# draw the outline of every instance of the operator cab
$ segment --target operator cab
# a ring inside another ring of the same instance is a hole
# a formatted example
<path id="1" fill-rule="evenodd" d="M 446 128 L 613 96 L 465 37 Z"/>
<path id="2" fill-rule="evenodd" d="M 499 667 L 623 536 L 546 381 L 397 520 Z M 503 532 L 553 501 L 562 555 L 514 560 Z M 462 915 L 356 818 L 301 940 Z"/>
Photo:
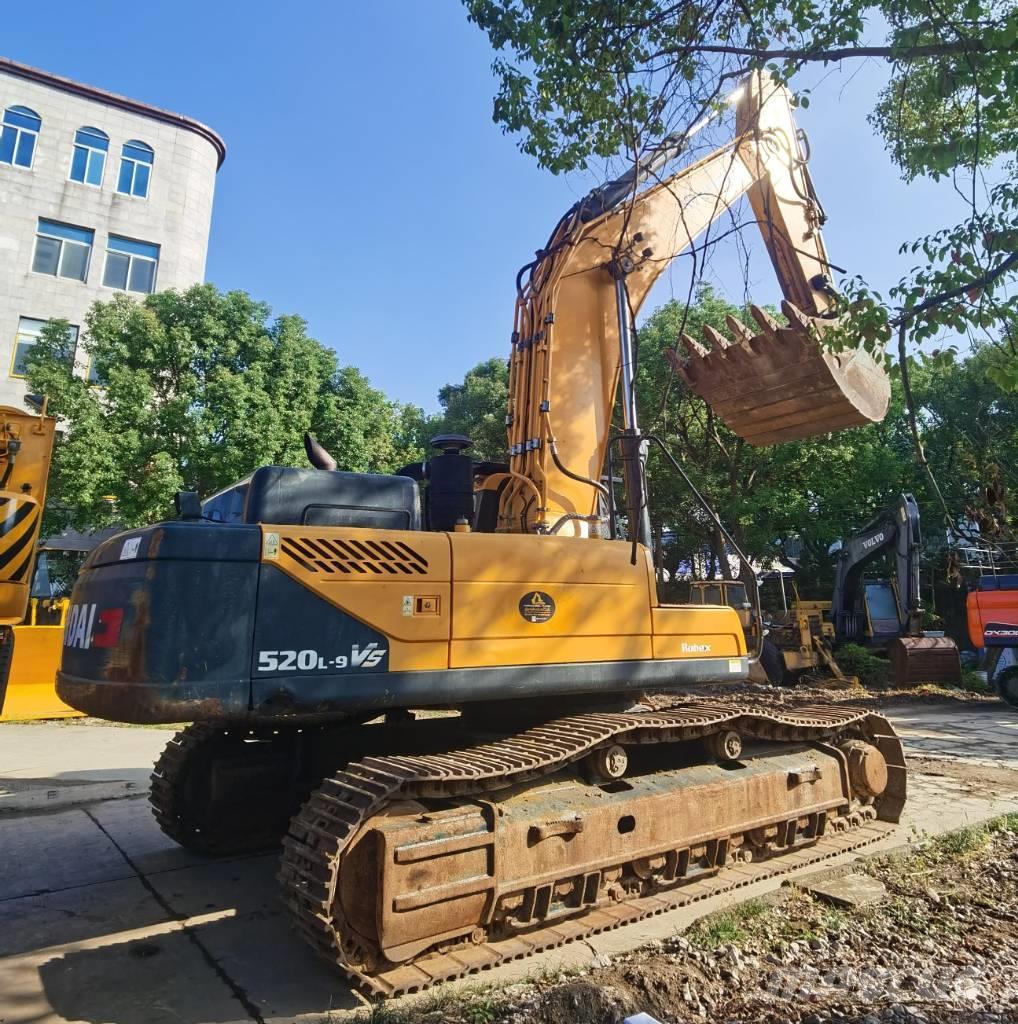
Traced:
<path id="1" fill-rule="evenodd" d="M 867 640 L 882 643 L 901 634 L 901 610 L 897 587 L 893 580 L 874 580 L 864 579 L 861 590 L 865 607 Z"/>
<path id="2" fill-rule="evenodd" d="M 735 610 L 738 616 L 748 643 L 752 647 L 758 632 L 755 626 L 753 606 L 749 599 L 745 583 L 741 581 L 723 580 L 697 580 L 690 583 L 688 604 L 694 605 L 727 606 Z"/>
<path id="3" fill-rule="evenodd" d="M 853 607 L 844 612 L 842 618 L 842 639 L 881 647 L 889 640 L 901 635 L 901 608 L 897 584 L 894 579 L 878 579 L 863 577 L 857 590 Z"/>

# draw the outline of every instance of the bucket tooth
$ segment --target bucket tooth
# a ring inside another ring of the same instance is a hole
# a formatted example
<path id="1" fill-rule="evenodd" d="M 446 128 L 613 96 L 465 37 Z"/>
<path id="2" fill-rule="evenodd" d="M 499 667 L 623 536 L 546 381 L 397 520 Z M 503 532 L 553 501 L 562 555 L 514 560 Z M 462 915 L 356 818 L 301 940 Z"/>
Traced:
<path id="1" fill-rule="evenodd" d="M 762 335 L 773 340 L 776 339 L 778 330 L 780 325 L 763 309 L 755 305 L 750 305 L 750 311 L 753 318 L 756 322 Z"/>
<path id="2" fill-rule="evenodd" d="M 663 355 L 673 372 L 681 376 L 684 369 L 684 363 L 681 355 L 675 348 L 669 347 L 664 349 Z"/>
<path id="3" fill-rule="evenodd" d="M 727 327 L 735 340 L 747 345 L 753 340 L 754 335 L 751 329 L 731 314 L 727 314 L 725 318 Z"/>
<path id="4" fill-rule="evenodd" d="M 809 336 L 819 333 L 816 319 L 808 317 L 796 306 L 788 300 L 782 300 L 782 311 L 788 321 L 790 326 L 804 332 Z"/>
<path id="5" fill-rule="evenodd" d="M 727 349 L 731 346 L 731 342 L 718 331 L 709 325 L 703 325 L 702 330 L 705 338 L 710 345 L 712 350 L 723 350 Z"/>
<path id="6" fill-rule="evenodd" d="M 690 335 L 683 333 L 681 336 L 681 340 L 689 353 L 703 357 L 707 356 L 708 350 Z"/>

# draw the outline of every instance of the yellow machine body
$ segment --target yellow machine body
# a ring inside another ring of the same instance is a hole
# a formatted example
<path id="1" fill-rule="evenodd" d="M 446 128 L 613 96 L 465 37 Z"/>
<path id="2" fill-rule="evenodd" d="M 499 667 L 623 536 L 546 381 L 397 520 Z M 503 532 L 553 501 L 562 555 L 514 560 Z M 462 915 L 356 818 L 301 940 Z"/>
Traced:
<path id="1" fill-rule="evenodd" d="M 264 560 L 390 640 L 389 672 L 577 663 L 725 659 L 724 672 L 741 679 L 745 672 L 746 644 L 738 614 L 729 607 L 658 605 L 653 567 L 645 549 L 634 566 L 629 543 L 549 537 L 538 543 L 520 535 L 406 532 L 263 526 Z M 418 557 L 400 562 L 415 568 L 395 579 L 377 558 L 374 565 L 385 574 L 344 572 L 322 552 L 338 540 L 407 548 Z"/>
<path id="2" fill-rule="evenodd" d="M 318 952 L 374 994 L 410 991 L 663 910 L 702 880 L 746 884 L 746 867 L 791 854 L 802 864 L 877 839 L 900 812 L 906 793 L 901 745 L 881 717 L 857 709 L 752 707 L 738 700 L 676 698 L 688 683 L 744 681 L 749 672 L 746 629 L 759 647 L 760 619 L 724 604 L 670 605 L 659 598 L 642 493 L 643 458 L 636 416 L 631 322 L 661 271 L 744 193 L 763 214 L 767 246 L 789 307 L 790 326 L 727 346 L 766 367 L 766 413 L 780 437 L 809 436 L 880 417 L 883 378 L 860 390 L 878 399 L 861 411 L 816 344 L 815 319 L 825 308 L 825 255 L 809 202 L 785 201 L 805 173 L 797 157 L 771 143 L 796 143 L 786 97 L 761 121 L 761 79 L 751 77 L 733 144 L 623 202 L 623 178 L 570 209 L 519 281 L 507 413 L 508 463 L 474 462 L 458 434 L 433 439 L 442 454 L 388 476 L 336 472 L 336 462 L 309 438 L 310 470 L 265 466 L 199 505 L 196 495 L 179 496 L 180 519 L 119 533 L 93 549 L 74 584 L 57 692 L 81 711 L 120 721 L 194 723 L 170 741 L 152 775 L 152 811 L 166 835 L 201 854 L 230 854 L 282 846 L 282 895 L 303 935 Z M 622 393 L 626 540 L 619 537 L 610 458 L 616 392 Z M 728 356 L 686 368 L 704 393 L 732 381 Z M 728 425 L 760 443 L 759 419 L 736 402 L 725 406 Z M 686 476 L 701 513 L 737 548 L 717 516 Z M 821 407 L 799 376 L 784 381 L 786 364 L 804 362 Z M 748 403 L 758 383 L 741 376 Z M 429 707 L 461 713 L 415 717 Z"/>
<path id="3" fill-rule="evenodd" d="M 0 408 L 0 721 L 26 719 L 77 714 L 55 696 L 55 678 L 61 655 L 61 626 L 36 626 L 36 608 L 29 602 L 55 433 L 55 419 L 4 406 Z"/>
<path id="4" fill-rule="evenodd" d="M 55 419 L 3 406 L 0 410 L 0 624 L 14 626 L 24 619 L 29 605 L 30 587 L 45 498 L 55 431 Z"/>
<path id="5" fill-rule="evenodd" d="M 70 707 L 57 696 L 55 687 L 56 675 L 60 665 L 64 624 L 69 601 L 65 598 L 43 601 L 33 598 L 24 623 L 13 627 L 14 650 L 9 673 L 6 694 L 0 714 L 0 721 L 27 721 L 81 717 L 83 713 Z M 39 624 L 39 619 L 45 619 L 47 624 Z"/>

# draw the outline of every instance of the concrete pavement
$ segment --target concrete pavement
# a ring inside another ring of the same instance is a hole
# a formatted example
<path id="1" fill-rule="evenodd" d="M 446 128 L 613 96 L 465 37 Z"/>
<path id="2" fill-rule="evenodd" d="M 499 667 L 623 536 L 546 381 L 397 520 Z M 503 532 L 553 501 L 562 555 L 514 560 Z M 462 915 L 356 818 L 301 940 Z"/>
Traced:
<path id="1" fill-rule="evenodd" d="M 0 813 L 41 810 L 146 792 L 152 766 L 173 730 L 107 726 L 70 719 L 64 721 L 30 724 L 0 723 Z"/>
<path id="2" fill-rule="evenodd" d="M 275 854 L 210 862 L 188 854 L 161 835 L 140 795 L 152 763 L 169 732 L 76 724 L 0 726 L 0 795 L 0 889 L 0 1024 L 77 1021 L 143 1024 L 340 1019 L 360 1002 L 338 975 L 318 963 L 291 931 L 275 896 Z M 913 779 L 906 819 L 890 846 L 1018 809 L 1018 714 L 1000 704 L 903 706 L 889 711 L 913 758 Z M 482 976 L 492 982 L 579 963 L 679 931 L 697 917 L 780 885 L 777 879 L 581 942 Z M 114 785 L 124 799 L 109 799 L 101 791 L 81 788 Z M 55 790 L 59 796 L 33 803 L 25 794 Z M 96 794 L 97 798 L 75 807 L 66 802 Z M 3 802 L 20 794 L 21 805 Z"/>

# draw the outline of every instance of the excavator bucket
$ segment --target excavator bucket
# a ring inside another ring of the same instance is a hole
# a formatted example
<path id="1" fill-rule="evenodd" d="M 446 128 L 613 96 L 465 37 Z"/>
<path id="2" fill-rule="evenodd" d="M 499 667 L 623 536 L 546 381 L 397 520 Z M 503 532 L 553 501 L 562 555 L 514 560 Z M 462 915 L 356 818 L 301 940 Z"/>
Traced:
<path id="1" fill-rule="evenodd" d="M 888 645 L 888 659 L 891 665 L 895 683 L 900 686 L 937 682 L 958 683 L 961 679 L 961 666 L 959 649 L 953 640 L 947 637 L 914 636 L 894 639 Z"/>
<path id="2" fill-rule="evenodd" d="M 683 334 L 684 355 L 673 349 L 666 353 L 676 372 L 691 390 L 705 401 L 732 431 L 756 447 L 813 437 L 883 420 L 890 400 L 890 383 L 887 375 L 866 350 L 825 351 L 821 342 L 831 320 L 808 316 L 787 300 L 781 306 L 788 324 L 781 325 L 760 307 L 750 307 L 758 328 L 756 333 L 732 316 L 727 319 L 731 340 L 709 326 L 704 328 L 705 345 Z"/>

